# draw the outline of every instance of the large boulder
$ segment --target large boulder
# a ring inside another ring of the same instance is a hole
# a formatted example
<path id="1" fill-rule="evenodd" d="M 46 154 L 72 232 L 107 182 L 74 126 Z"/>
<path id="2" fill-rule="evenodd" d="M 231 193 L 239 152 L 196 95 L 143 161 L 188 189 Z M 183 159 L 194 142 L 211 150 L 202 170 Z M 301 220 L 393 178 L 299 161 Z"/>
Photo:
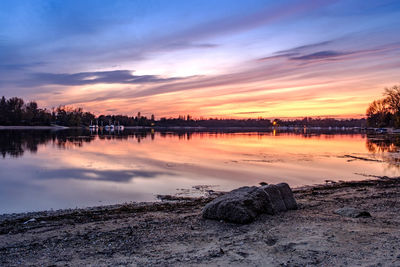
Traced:
<path id="1" fill-rule="evenodd" d="M 269 202 L 271 206 L 273 212 L 271 213 L 274 214 L 282 211 L 286 211 L 287 209 L 285 205 L 284 201 L 280 192 L 277 186 L 275 185 L 268 185 L 260 187 L 267 193 L 269 200 Z"/>
<path id="2" fill-rule="evenodd" d="M 287 184 L 280 184 L 278 185 L 269 185 L 258 187 L 241 187 L 215 199 L 206 205 L 203 210 L 203 217 L 209 219 L 223 220 L 225 221 L 237 223 L 248 223 L 253 221 L 260 214 L 264 213 L 273 215 L 279 212 L 297 208 L 297 204 L 293 196 L 292 192 Z"/>
<path id="3" fill-rule="evenodd" d="M 281 194 L 281 196 L 286 207 L 286 209 L 290 210 L 294 210 L 298 208 L 297 204 L 294 198 L 293 193 L 288 184 L 286 183 L 280 183 L 276 185 Z"/>
<path id="4" fill-rule="evenodd" d="M 258 214 L 265 212 L 268 205 L 268 199 L 265 191 L 255 186 L 251 187 L 243 187 L 234 190 L 222 196 L 215 199 L 211 202 L 207 204 L 203 210 L 203 217 L 210 219 L 224 220 L 237 223 L 248 223 L 254 220 Z"/>

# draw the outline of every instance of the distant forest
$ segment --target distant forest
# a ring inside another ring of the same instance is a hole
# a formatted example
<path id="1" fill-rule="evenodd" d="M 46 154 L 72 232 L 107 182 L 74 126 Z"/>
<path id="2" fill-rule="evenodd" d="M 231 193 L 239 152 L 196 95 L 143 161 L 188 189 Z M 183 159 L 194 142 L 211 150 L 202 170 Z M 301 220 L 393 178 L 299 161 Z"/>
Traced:
<path id="1" fill-rule="evenodd" d="M 81 127 L 88 126 L 92 123 L 102 125 L 117 122 L 125 126 L 171 127 L 206 127 L 210 128 L 215 127 L 267 127 L 276 126 L 299 127 L 366 127 L 366 119 L 349 119 L 341 120 L 330 118 L 311 118 L 307 117 L 303 119 L 289 120 L 282 120 L 276 119 L 272 121 L 264 118 L 250 119 L 220 119 L 216 118 L 200 119 L 195 119 L 189 115 L 183 116 L 176 118 L 161 118 L 157 121 L 153 114 L 149 118 L 142 116 L 139 111 L 136 116 L 116 115 L 101 115 L 97 117 L 93 114 L 89 112 L 84 112 L 82 108 L 75 108 L 64 106 L 60 106 L 51 110 L 39 108 L 37 103 L 33 101 L 26 103 L 23 99 L 16 97 L 7 99 L 3 96 L 0 101 L 0 125 L 9 126 L 29 126 L 56 125 L 74 127 Z"/>

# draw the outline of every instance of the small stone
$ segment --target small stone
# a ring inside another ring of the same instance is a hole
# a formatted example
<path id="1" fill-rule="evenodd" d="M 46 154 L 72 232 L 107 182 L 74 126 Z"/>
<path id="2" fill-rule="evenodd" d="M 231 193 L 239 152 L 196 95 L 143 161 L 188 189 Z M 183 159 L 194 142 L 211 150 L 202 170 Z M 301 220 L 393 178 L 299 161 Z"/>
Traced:
<path id="1" fill-rule="evenodd" d="M 27 224 L 32 222 L 36 222 L 36 219 L 34 218 L 32 218 L 28 220 L 23 223 L 23 224 Z"/>
<path id="2" fill-rule="evenodd" d="M 344 208 L 337 209 L 334 213 L 338 214 L 342 216 L 354 218 L 365 217 L 371 217 L 371 214 L 367 211 L 350 207 L 342 207 Z"/>
<path id="3" fill-rule="evenodd" d="M 268 237 L 265 241 L 265 242 L 268 246 L 272 246 L 276 244 L 277 243 L 277 239 L 272 237 Z"/>

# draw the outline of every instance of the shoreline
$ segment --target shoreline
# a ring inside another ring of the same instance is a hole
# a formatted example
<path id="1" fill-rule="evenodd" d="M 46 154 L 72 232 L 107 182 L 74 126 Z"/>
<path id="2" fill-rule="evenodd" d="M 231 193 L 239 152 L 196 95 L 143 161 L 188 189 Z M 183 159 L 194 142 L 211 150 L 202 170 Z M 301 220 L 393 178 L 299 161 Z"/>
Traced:
<path id="1" fill-rule="evenodd" d="M 301 187 L 292 189 L 300 209 L 274 215 L 262 215 L 250 224 L 242 225 L 202 219 L 200 210 L 216 196 L 150 203 L 130 203 L 92 208 L 0 215 L 0 264 L 9 265 L 47 265 L 51 263 L 57 265 L 136 265 L 141 266 L 156 265 L 176 265 L 180 266 L 209 264 L 214 265 L 282 266 L 315 265 L 329 266 L 340 265 L 374 265 L 391 266 L 400 264 L 400 232 L 398 228 L 400 221 L 400 177 L 393 178 L 381 177 L 382 178 L 357 181 L 337 182 Z M 371 213 L 371 218 L 349 218 L 334 213 L 335 210 L 347 206 L 363 209 Z"/>
<path id="2" fill-rule="evenodd" d="M 254 127 L 226 126 L 215 126 L 211 127 L 199 126 L 124 126 L 124 129 L 139 130 L 151 130 L 162 131 L 169 130 L 173 131 L 175 130 L 179 131 L 183 130 L 190 131 L 225 131 L 262 131 L 285 130 L 283 131 L 292 130 L 302 130 L 306 129 L 313 130 L 336 131 L 354 131 L 361 132 L 366 131 L 358 127 L 305 127 L 307 128 L 296 126 L 283 126 L 275 127 L 271 126 L 259 127 Z M 4 126 L 0 125 L 0 130 L 15 130 L 54 129 L 88 129 L 88 126 L 62 126 L 58 125 L 26 126 Z"/>
<path id="3" fill-rule="evenodd" d="M 159 201 L 154 201 L 140 202 L 134 201 L 122 203 L 74 208 L 68 208 L 34 211 L 20 212 L 4 213 L 0 213 L 0 223 L 5 220 L 14 219 L 33 218 L 45 216 L 60 216 L 81 213 L 90 213 L 107 212 L 126 208 L 136 210 L 146 210 L 150 211 L 158 208 L 163 209 L 162 208 L 166 202 L 168 206 L 185 202 L 202 203 L 206 204 L 221 195 L 228 192 L 223 191 L 213 191 L 212 195 L 199 197 L 166 195 L 160 195 Z M 294 194 L 317 190 L 328 190 L 336 188 L 341 188 L 362 185 L 367 185 L 374 186 L 383 182 L 399 179 L 400 181 L 400 177 L 372 176 L 375 178 L 361 180 L 339 181 L 327 180 L 326 184 L 319 184 L 307 185 L 291 188 Z"/>
<path id="4" fill-rule="evenodd" d="M 60 126 L 0 126 L 0 130 L 55 130 L 70 129 L 70 127 Z"/>

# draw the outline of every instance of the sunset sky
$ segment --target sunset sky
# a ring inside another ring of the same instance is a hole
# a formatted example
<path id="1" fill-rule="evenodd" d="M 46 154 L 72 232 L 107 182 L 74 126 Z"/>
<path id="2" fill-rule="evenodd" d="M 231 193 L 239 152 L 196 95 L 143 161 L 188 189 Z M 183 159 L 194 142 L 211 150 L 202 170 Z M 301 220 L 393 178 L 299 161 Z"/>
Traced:
<path id="1" fill-rule="evenodd" d="M 0 94 L 7 97 L 18 96 L 28 100 L 35 100 L 42 106 L 49 108 L 60 105 L 73 105 L 98 114 L 119 114 L 134 115 L 139 111 L 144 115 L 156 114 L 156 118 L 190 114 L 196 117 L 303 117 L 301 116 L 360 117 L 364 115 L 369 102 L 382 96 L 383 88 L 400 83 L 400 1 L 371 0 L 347 1 L 311 1 L 201 0 L 79 1 L 1 0 L 0 5 Z"/>

